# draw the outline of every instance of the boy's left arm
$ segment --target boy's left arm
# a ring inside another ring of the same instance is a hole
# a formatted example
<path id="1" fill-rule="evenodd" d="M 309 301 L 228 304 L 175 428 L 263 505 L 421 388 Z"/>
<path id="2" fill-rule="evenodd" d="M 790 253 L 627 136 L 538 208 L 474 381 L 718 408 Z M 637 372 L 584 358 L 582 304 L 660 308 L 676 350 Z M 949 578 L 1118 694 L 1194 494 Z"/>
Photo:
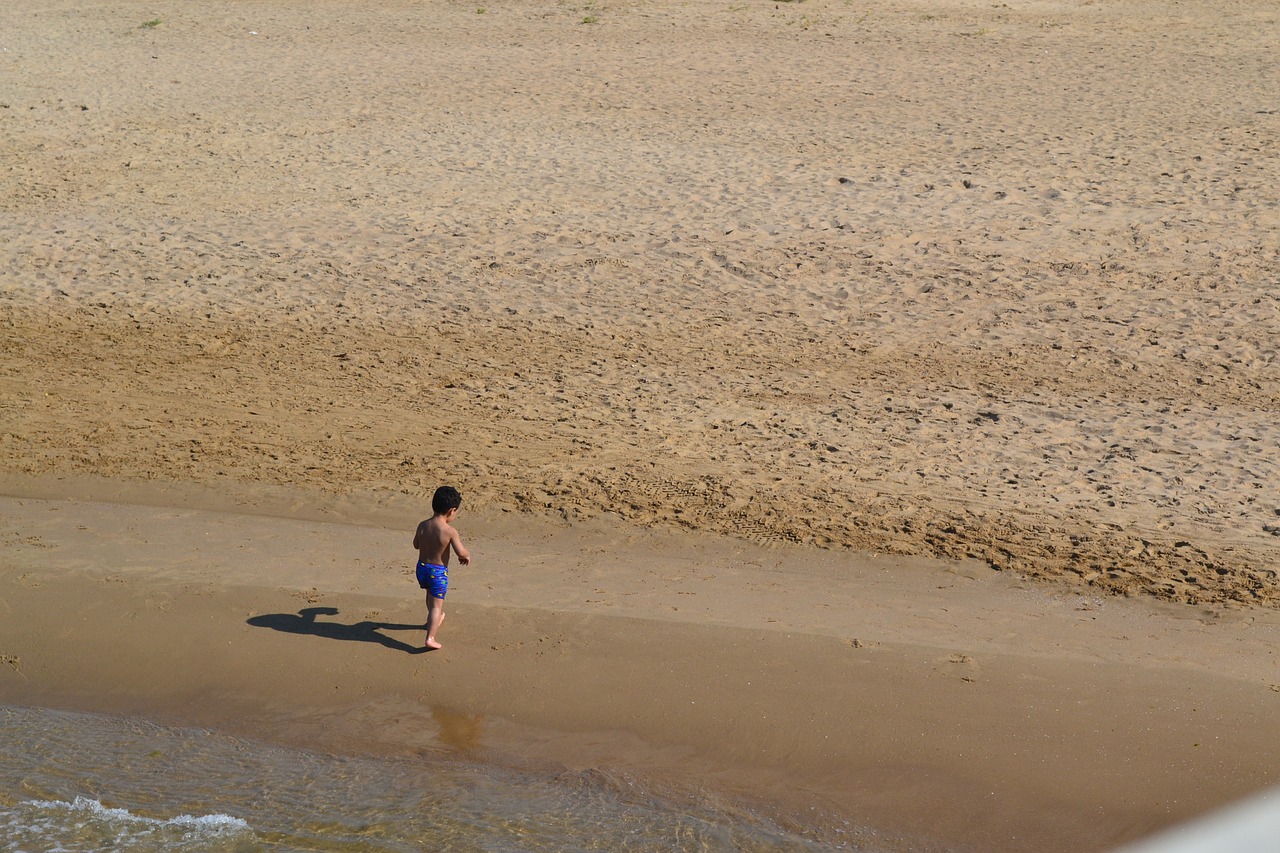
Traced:
<path id="1" fill-rule="evenodd" d="M 451 543 L 454 551 L 457 555 L 461 564 L 465 565 L 469 565 L 471 560 L 471 556 L 469 552 L 462 543 L 460 536 L 455 529 L 452 536 Z"/>

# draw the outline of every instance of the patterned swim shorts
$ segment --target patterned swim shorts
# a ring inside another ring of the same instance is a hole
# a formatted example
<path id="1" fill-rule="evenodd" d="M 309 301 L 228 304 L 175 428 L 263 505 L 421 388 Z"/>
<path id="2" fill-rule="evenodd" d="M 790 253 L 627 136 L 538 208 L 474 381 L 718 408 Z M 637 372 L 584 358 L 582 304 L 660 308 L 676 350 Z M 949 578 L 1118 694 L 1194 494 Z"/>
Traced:
<path id="1" fill-rule="evenodd" d="M 448 566 L 418 562 L 416 569 L 416 574 L 419 585 L 435 598 L 444 599 L 448 588 Z"/>

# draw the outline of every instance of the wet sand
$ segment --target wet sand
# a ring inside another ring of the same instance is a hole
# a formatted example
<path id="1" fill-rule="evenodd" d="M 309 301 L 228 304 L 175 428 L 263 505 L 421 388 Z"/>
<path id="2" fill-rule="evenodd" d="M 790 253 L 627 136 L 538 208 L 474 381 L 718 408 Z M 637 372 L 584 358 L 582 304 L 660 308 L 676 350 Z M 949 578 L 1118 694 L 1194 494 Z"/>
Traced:
<path id="1" fill-rule="evenodd" d="M 527 766 L 620 769 L 674 791 L 713 790 L 839 840 L 873 829 L 882 842 L 984 850 L 1103 850 L 1275 782 L 1278 614 L 1092 597 L 1022 581 L 972 561 L 931 561 L 757 545 L 701 534 L 640 530 L 614 522 L 550 523 L 509 515 L 469 518 L 463 529 L 481 559 L 456 571 L 439 652 L 422 653 L 424 609 L 405 554 L 412 516 L 396 527 L 313 521 L 195 509 L 44 499 L 5 499 L 2 651 L 10 664 L 0 697 L 7 702 L 135 715 L 343 754 L 433 754 L 444 748 L 483 760 Z"/>

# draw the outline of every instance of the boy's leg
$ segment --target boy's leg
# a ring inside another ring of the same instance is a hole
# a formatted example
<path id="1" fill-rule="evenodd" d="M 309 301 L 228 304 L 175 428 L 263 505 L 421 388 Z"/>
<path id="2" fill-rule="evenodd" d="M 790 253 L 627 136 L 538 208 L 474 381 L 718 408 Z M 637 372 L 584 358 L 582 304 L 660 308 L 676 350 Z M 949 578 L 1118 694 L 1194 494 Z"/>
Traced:
<path id="1" fill-rule="evenodd" d="M 442 646 L 436 639 L 436 633 L 444 618 L 443 599 L 434 597 L 428 594 L 426 598 L 428 613 L 426 628 L 426 649 L 438 649 Z"/>

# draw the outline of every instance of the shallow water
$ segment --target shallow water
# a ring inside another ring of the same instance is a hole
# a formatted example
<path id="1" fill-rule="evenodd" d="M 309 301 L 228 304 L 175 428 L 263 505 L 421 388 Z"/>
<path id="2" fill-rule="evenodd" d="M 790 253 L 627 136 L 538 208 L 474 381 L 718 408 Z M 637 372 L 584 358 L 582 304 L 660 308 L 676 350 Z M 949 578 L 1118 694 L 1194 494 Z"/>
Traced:
<path id="1" fill-rule="evenodd" d="M 746 810 L 709 799 L 691 802 L 666 799 L 628 776 L 597 771 L 536 773 L 447 758 L 396 759 L 335 756 L 255 743 L 211 731 L 160 726 L 145 721 L 49 710 L 0 706 L 0 851 L 334 851 L 355 850 L 418 851 L 761 851 L 874 850 L 863 844 L 815 841 Z"/>

